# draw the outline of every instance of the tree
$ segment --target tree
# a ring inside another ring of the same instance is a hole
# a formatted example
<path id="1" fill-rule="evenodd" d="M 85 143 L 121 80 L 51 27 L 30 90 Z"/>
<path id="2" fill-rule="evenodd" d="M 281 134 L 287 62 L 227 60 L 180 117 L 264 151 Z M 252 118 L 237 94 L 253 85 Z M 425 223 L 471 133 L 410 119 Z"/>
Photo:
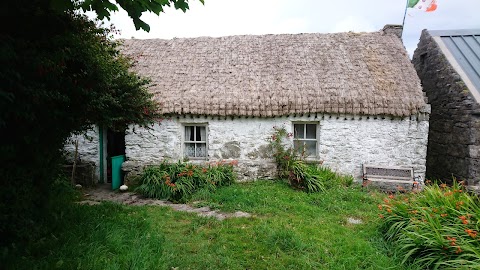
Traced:
<path id="1" fill-rule="evenodd" d="M 150 28 L 148 24 L 147 24 L 139 18 L 145 12 L 152 12 L 158 15 L 162 12 L 164 12 L 164 7 L 173 5 L 175 9 L 179 9 L 185 12 L 189 9 L 188 0 L 134 0 L 136 1 L 128 0 L 117 0 L 113 3 L 107 0 L 87 0 L 78 3 L 70 0 L 51 0 L 51 4 L 54 9 L 58 11 L 72 11 L 78 9 L 85 11 L 93 11 L 97 14 L 99 19 L 101 20 L 105 18 L 110 19 L 111 12 L 118 11 L 118 5 L 125 10 L 133 21 L 137 30 L 142 29 L 149 32 Z M 203 4 L 205 0 L 198 0 Z"/>
<path id="2" fill-rule="evenodd" d="M 37 221 L 48 217 L 51 209 L 53 183 L 57 177 L 62 159 L 61 150 L 66 140 L 74 133 L 79 133 L 94 124 L 120 128 L 131 123 L 148 125 L 157 119 L 157 105 L 147 90 L 149 80 L 140 77 L 129 70 L 132 64 L 131 60 L 121 55 L 118 48 L 119 43 L 112 40 L 109 29 L 97 27 L 96 23 L 75 12 L 80 9 L 97 11 L 100 18 L 107 16 L 118 7 L 107 0 L 88 0 L 79 3 L 68 0 L 17 0 L 0 2 L 0 14 L 5 26 L 0 34 L 0 140 L 0 246 L 32 236 Z M 126 9 L 138 27 L 148 30 L 148 26 L 138 18 L 143 11 L 161 12 L 163 6 L 171 4 L 184 11 L 189 8 L 186 0 L 141 0 L 137 1 L 117 0 L 118 5 Z"/>

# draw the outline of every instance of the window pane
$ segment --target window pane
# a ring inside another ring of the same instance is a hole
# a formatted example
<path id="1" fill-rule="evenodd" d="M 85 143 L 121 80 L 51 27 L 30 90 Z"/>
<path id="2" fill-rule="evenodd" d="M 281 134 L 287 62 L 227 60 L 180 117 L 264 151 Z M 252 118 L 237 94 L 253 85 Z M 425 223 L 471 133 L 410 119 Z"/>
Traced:
<path id="1" fill-rule="evenodd" d="M 306 124 L 306 138 L 309 139 L 315 139 L 316 137 L 316 124 Z"/>
<path id="2" fill-rule="evenodd" d="M 188 141 L 194 141 L 194 126 L 185 126 L 185 140 Z"/>
<path id="3" fill-rule="evenodd" d="M 306 152 L 305 155 L 308 156 L 316 156 L 316 152 L 317 142 L 315 141 L 306 141 L 305 144 L 305 148 Z"/>
<path id="4" fill-rule="evenodd" d="M 206 127 L 204 126 L 197 126 L 196 129 L 196 141 L 205 141 L 206 139 Z"/>
<path id="5" fill-rule="evenodd" d="M 304 137 L 304 129 L 305 125 L 303 124 L 294 124 L 294 138 L 298 138 L 303 139 Z"/>
<path id="6" fill-rule="evenodd" d="M 304 148 L 304 144 L 303 141 L 294 140 L 294 149 L 298 154 L 302 154 Z"/>
<path id="7" fill-rule="evenodd" d="M 185 156 L 190 157 L 195 157 L 195 144 L 193 143 L 186 143 L 185 146 Z"/>
<path id="8" fill-rule="evenodd" d="M 196 146 L 196 157 L 206 157 L 206 144 L 204 143 L 197 143 Z"/>

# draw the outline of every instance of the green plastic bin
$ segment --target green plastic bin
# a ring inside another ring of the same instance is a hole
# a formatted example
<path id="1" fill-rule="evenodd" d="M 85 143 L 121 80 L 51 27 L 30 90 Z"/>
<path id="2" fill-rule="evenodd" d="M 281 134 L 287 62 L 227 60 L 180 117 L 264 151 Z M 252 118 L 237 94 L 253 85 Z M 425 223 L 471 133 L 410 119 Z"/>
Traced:
<path id="1" fill-rule="evenodd" d="M 111 158 L 112 174 L 112 190 L 116 190 L 117 189 L 121 186 L 122 180 L 122 172 L 121 170 L 122 164 L 125 160 L 125 156 L 123 155 L 118 155 L 120 156 L 115 156 Z"/>

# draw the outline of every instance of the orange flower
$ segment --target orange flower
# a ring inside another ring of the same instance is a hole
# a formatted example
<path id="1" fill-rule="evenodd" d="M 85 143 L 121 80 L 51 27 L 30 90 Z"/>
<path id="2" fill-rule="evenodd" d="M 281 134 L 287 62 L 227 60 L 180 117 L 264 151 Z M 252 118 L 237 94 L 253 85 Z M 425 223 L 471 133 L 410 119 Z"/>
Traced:
<path id="1" fill-rule="evenodd" d="M 463 201 L 460 201 L 456 203 L 456 208 L 457 210 L 460 209 L 461 205 L 465 204 L 464 203 Z"/>
<path id="2" fill-rule="evenodd" d="M 203 173 L 206 173 L 207 171 L 206 167 L 205 169 L 204 167 L 202 170 Z"/>
<path id="3" fill-rule="evenodd" d="M 411 211 L 410 212 L 410 213 L 415 214 L 419 213 L 418 212 L 417 210 L 413 210 Z"/>
<path id="4" fill-rule="evenodd" d="M 389 203 L 389 200 L 386 198 L 383 199 L 383 200 L 385 203 Z"/>
<path id="5" fill-rule="evenodd" d="M 469 223 L 468 220 L 463 220 L 462 223 L 466 225 L 467 224 Z"/>
<path id="6" fill-rule="evenodd" d="M 456 238 L 447 236 L 446 239 L 450 241 L 450 245 L 452 246 L 456 246 Z"/>
<path id="7" fill-rule="evenodd" d="M 445 213 L 440 215 L 441 217 L 445 217 L 449 215 Z"/>
<path id="8" fill-rule="evenodd" d="M 384 217 L 384 215 L 380 214 L 379 213 L 379 216 L 382 220 Z"/>
<path id="9" fill-rule="evenodd" d="M 391 213 L 393 211 L 389 208 L 387 208 L 387 212 Z"/>
<path id="10" fill-rule="evenodd" d="M 234 166 L 238 165 L 238 160 L 234 160 L 230 162 L 230 165 Z"/>
<path id="11" fill-rule="evenodd" d="M 455 252 L 457 254 L 461 253 L 462 251 L 460 247 L 458 246 Z"/>
<path id="12" fill-rule="evenodd" d="M 192 175 L 193 177 L 193 172 L 194 171 L 190 170 L 187 172 L 187 176 L 191 177 Z"/>
<path id="13" fill-rule="evenodd" d="M 442 188 L 442 189 L 447 187 L 448 186 L 444 183 L 439 186 Z"/>
<path id="14" fill-rule="evenodd" d="M 470 237 L 475 238 L 476 238 L 476 237 L 478 233 L 478 232 L 471 229 L 465 229 L 465 231 Z"/>
<path id="15" fill-rule="evenodd" d="M 379 210 L 383 210 L 382 204 L 381 206 L 380 204 L 377 206 Z"/>
<path id="16" fill-rule="evenodd" d="M 458 217 L 462 220 L 466 220 L 467 218 L 464 216 L 460 216 Z"/>
<path id="17" fill-rule="evenodd" d="M 413 184 L 414 185 L 418 185 L 420 183 L 418 181 L 414 181 Z"/>
<path id="18" fill-rule="evenodd" d="M 445 196 L 447 197 L 448 196 L 452 195 L 454 193 L 450 191 L 449 192 L 445 192 L 444 195 Z"/>
<path id="19" fill-rule="evenodd" d="M 393 193 L 392 195 L 391 193 L 388 197 L 391 199 L 395 198 L 394 197 Z"/>

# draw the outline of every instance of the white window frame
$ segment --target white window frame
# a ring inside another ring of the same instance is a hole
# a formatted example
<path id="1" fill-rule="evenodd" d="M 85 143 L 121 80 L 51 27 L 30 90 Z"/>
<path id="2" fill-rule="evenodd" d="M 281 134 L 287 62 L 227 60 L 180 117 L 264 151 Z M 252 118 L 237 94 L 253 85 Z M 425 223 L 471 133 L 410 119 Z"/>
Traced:
<path id="1" fill-rule="evenodd" d="M 182 129 L 183 135 L 182 134 L 183 141 L 182 146 L 183 144 L 183 156 L 191 160 L 206 160 L 208 156 L 208 124 L 202 123 L 186 123 L 182 125 Z M 193 127 L 191 126 L 195 127 L 194 130 L 194 138 L 196 138 L 196 127 L 205 127 L 205 141 L 190 141 L 185 138 L 185 134 L 187 126 L 188 127 Z M 191 156 L 187 156 L 185 151 L 186 149 L 186 144 L 194 144 L 195 146 L 195 154 L 196 156 L 196 146 L 197 144 L 201 144 L 204 143 L 205 145 L 205 156 L 203 157 Z"/>
<path id="2" fill-rule="evenodd" d="M 319 123 L 317 122 L 293 122 L 293 136 L 294 148 L 295 146 L 295 142 L 299 142 L 314 141 L 315 143 L 315 152 L 313 155 L 305 156 L 306 159 L 314 159 L 318 158 L 319 137 Z M 306 125 L 315 125 L 315 137 L 314 139 L 308 138 L 306 138 L 307 128 L 306 130 Z M 302 125 L 304 126 L 303 130 L 304 134 L 303 133 L 303 138 L 296 138 L 297 136 L 295 128 L 295 125 Z"/>

